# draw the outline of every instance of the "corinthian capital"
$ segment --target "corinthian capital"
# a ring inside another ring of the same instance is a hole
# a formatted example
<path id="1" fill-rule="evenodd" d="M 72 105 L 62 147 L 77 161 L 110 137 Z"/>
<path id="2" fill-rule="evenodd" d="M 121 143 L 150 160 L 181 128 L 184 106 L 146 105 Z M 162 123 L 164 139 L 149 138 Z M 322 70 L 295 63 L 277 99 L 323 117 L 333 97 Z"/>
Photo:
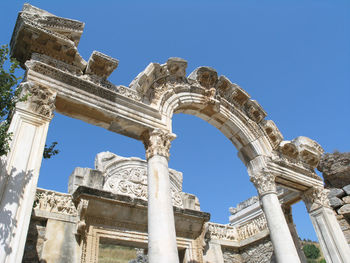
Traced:
<path id="1" fill-rule="evenodd" d="M 146 151 L 146 159 L 148 159 L 156 155 L 165 156 L 168 160 L 170 155 L 169 150 L 170 150 L 171 142 L 176 137 L 175 134 L 169 133 L 165 131 L 158 129 L 151 131 L 143 136 L 143 140 Z"/>
<path id="2" fill-rule="evenodd" d="M 20 88 L 22 89 L 21 94 L 28 97 L 25 100 L 17 104 L 18 107 L 38 114 L 49 118 L 53 118 L 53 112 L 55 109 L 55 105 L 56 93 L 48 88 L 33 82 L 25 82 L 20 84 Z"/>
<path id="3" fill-rule="evenodd" d="M 325 189 L 322 187 L 312 187 L 303 193 L 302 198 L 307 208 L 308 212 L 310 212 L 321 207 L 330 207 L 328 196 L 329 192 L 329 190 Z"/>
<path id="4" fill-rule="evenodd" d="M 268 172 L 262 171 L 264 172 L 253 173 L 255 174 L 250 175 L 250 180 L 255 186 L 258 191 L 259 195 L 262 196 L 269 193 L 276 193 L 275 175 L 274 177 L 274 175 Z"/>

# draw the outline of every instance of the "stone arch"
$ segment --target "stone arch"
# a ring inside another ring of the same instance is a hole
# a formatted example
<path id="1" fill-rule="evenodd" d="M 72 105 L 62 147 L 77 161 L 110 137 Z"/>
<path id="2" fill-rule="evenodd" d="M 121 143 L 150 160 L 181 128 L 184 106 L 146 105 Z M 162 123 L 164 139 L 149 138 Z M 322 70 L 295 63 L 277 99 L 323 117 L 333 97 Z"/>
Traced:
<path id="1" fill-rule="evenodd" d="M 223 76 L 219 76 L 213 68 L 199 67 L 187 77 L 186 73 L 187 61 L 177 58 L 171 58 L 164 64 L 152 63 L 132 81 L 128 87 L 111 83 L 106 79 L 118 65 L 119 61 L 95 50 L 87 62 L 80 55 L 77 48 L 85 23 L 74 20 L 58 17 L 26 3 L 18 17 L 11 41 L 12 56 L 18 59 L 26 71 L 26 82 L 22 84 L 23 91 L 32 93 L 28 101 L 17 104 L 9 130 L 14 134 L 11 151 L 4 162 L 1 180 L 6 180 L 7 184 L 1 187 L 1 217 L 10 214 L 9 220 L 18 219 L 18 227 L 0 222 L 0 227 L 6 228 L 7 237 L 0 236 L 0 262 L 20 262 L 23 254 L 24 242 L 27 231 L 35 190 L 48 128 L 54 108 L 61 113 L 136 139 L 143 140 L 146 150 L 148 181 L 148 223 L 149 243 L 154 242 L 156 250 L 150 252 L 150 262 L 177 262 L 176 237 L 171 200 L 168 163 L 170 143 L 173 138 L 171 118 L 174 113 L 181 112 L 197 115 L 222 131 L 238 149 L 240 158 L 247 167 L 250 179 L 257 188 L 267 219 L 278 262 L 300 262 L 276 193 L 276 183 L 297 191 L 297 200 L 304 199 L 322 244 L 331 262 L 343 262 L 350 257 L 350 251 L 328 203 L 327 193 L 323 190 L 323 183 L 314 170 L 323 151 L 320 145 L 307 137 L 299 137 L 286 142 L 273 121 L 264 119 L 267 115 L 257 101 L 251 100 L 249 94 Z M 85 213 L 86 205 L 83 201 L 78 205 L 80 217 Z M 13 204 L 13 193 L 18 201 Z"/>

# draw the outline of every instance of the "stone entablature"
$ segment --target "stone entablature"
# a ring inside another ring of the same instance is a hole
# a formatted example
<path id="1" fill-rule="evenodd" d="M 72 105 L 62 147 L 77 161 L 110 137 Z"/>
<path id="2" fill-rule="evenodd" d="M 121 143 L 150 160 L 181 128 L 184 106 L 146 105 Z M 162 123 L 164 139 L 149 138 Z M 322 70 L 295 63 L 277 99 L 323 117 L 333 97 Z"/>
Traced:
<path id="1" fill-rule="evenodd" d="M 160 129 L 171 133 L 171 118 L 173 113 L 182 112 L 196 115 L 211 123 L 224 133 L 238 149 L 241 159 L 246 163 L 258 156 L 265 155 L 278 165 L 288 166 L 293 170 L 298 168 L 308 170 L 308 175 L 318 179 L 312 171 L 317 164 L 323 151 L 315 141 L 305 137 L 299 137 L 290 141 L 283 141 L 282 135 L 272 120 L 265 120 L 267 114 L 259 103 L 251 98 L 247 92 L 224 76 L 219 76 L 215 70 L 209 67 L 199 67 L 186 77 L 187 62 L 179 58 L 169 58 L 165 64 L 152 63 L 132 81 L 128 87 L 111 83 L 106 79 L 118 65 L 119 61 L 94 50 L 88 62 L 82 59 L 77 50 L 77 46 L 84 27 L 83 22 L 58 17 L 36 7 L 26 4 L 18 18 L 11 42 L 12 54 L 28 69 L 27 81 L 51 87 L 57 92 L 56 107 L 57 111 L 131 137 L 142 140 L 144 132 Z M 75 107 L 67 113 L 67 102 Z"/>
<path id="2" fill-rule="evenodd" d="M 93 52 L 88 62 L 79 55 L 77 47 L 84 26 L 82 22 L 58 17 L 38 8 L 25 4 L 18 17 L 11 41 L 12 57 L 16 58 L 26 70 L 25 85 L 35 97 L 16 105 L 9 130 L 14 135 L 4 174 L 7 184 L 1 188 L 2 203 L 1 216 L 6 218 L 0 227 L 8 229 L 0 243 L 0 262 L 19 262 L 22 257 L 25 237 L 39 172 L 48 128 L 54 109 L 58 112 L 136 139 L 145 142 L 148 171 L 148 201 L 144 200 L 146 195 L 142 169 L 125 169 L 124 174 L 112 174 L 108 179 L 103 170 L 81 169 L 82 175 L 76 171 L 72 177 L 70 193 L 79 185 L 79 189 L 92 189 L 81 198 L 76 198 L 79 223 L 70 222 L 69 231 L 76 227 L 75 233 L 83 239 L 95 235 L 99 230 L 90 231 L 87 213 L 98 211 L 102 213 L 117 212 L 115 207 L 105 211 L 93 206 L 106 204 L 102 197 L 125 208 L 125 203 L 142 204 L 128 209 L 139 209 L 145 214 L 147 204 L 148 212 L 149 253 L 151 262 L 165 261 L 170 258 L 169 262 L 177 262 L 174 216 L 173 211 L 181 210 L 180 217 L 186 227 L 192 225 L 187 216 L 200 213 L 196 198 L 179 190 L 173 182 L 170 188 L 168 165 L 169 151 L 172 134 L 172 117 L 174 113 L 186 113 L 200 117 L 220 130 L 237 148 L 238 156 L 247 167 L 251 180 L 257 188 L 269 227 L 271 239 L 274 244 L 276 258 L 278 262 L 300 261 L 276 192 L 276 186 L 280 185 L 297 192 L 291 203 L 299 201 L 303 197 L 308 206 L 310 215 L 323 247 L 327 261 L 350 258 L 350 251 L 333 214 L 328 207 L 322 180 L 314 171 L 323 152 L 322 146 L 307 137 L 298 137 L 290 141 L 285 140 L 273 121 L 266 119 L 267 114 L 263 107 L 244 90 L 224 76 L 219 76 L 215 70 L 209 67 L 199 67 L 187 76 L 186 72 L 187 62 L 179 58 L 170 58 L 164 64 L 152 63 L 132 81 L 128 87 L 111 83 L 107 78 L 118 65 L 119 61 L 99 52 Z M 60 204 L 62 197 L 55 196 L 53 206 L 47 207 L 43 202 L 35 212 L 50 208 L 49 214 L 70 213 Z M 193 245 L 187 247 L 195 256 L 188 259 L 202 262 L 200 244 L 203 238 L 200 234 Z M 262 223 L 252 221 L 254 228 L 247 225 L 245 241 L 257 236 L 262 239 L 264 231 L 254 234 Z M 209 245 L 209 254 L 214 254 L 222 249 L 213 240 Z M 55 236 L 55 223 L 51 219 L 46 222 L 52 226 L 44 235 Z M 55 257 L 61 258 L 61 262 L 71 261 L 62 253 L 57 253 Z M 246 223 L 259 215 L 258 209 L 253 211 Z M 201 226 L 208 218 L 204 215 L 197 226 Z M 99 242 L 82 240 L 87 244 L 95 245 Z M 24 198 L 13 200 L 13 193 Z M 22 173 L 27 173 L 30 178 L 27 182 Z M 61 223 L 59 228 L 65 228 L 67 222 Z M 69 242 L 77 242 L 72 234 Z M 47 247 L 54 246 L 54 242 L 47 242 Z M 163 187 L 156 191 L 158 181 Z M 20 182 L 15 181 L 16 176 L 21 176 Z M 116 214 L 125 218 L 129 215 Z M 146 238 L 144 232 L 139 238 Z M 8 206 L 8 202 L 16 204 Z"/>

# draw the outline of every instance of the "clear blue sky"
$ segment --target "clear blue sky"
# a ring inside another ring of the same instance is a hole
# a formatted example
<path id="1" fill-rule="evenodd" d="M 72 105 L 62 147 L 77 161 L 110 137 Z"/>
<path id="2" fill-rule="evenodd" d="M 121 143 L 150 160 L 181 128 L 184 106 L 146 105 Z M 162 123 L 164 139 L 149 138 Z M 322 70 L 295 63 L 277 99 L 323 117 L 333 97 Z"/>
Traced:
<path id="1" fill-rule="evenodd" d="M 243 88 L 264 107 L 268 114 L 268 119 L 273 119 L 287 140 L 303 135 L 316 140 L 329 152 L 334 150 L 349 151 L 350 147 L 349 131 L 350 127 L 350 1 L 301 0 L 289 1 L 168 1 L 31 1 L 30 3 L 56 15 L 83 21 L 86 25 L 79 47 L 80 54 L 87 60 L 94 49 L 121 60 L 119 66 L 109 79 L 114 83 L 126 85 L 151 62 L 164 63 L 168 57 L 176 56 L 188 60 L 188 74 L 198 66 L 210 66 Z M 184 175 L 184 191 L 196 194 L 199 198 L 202 210 L 211 213 L 213 222 L 228 223 L 228 208 L 257 193 L 249 180 L 245 168 L 238 158 L 236 149 L 218 130 L 198 118 L 182 114 L 174 116 L 173 129 L 178 136 L 171 149 L 170 167 L 182 171 Z M 61 154 L 43 162 L 38 186 L 65 192 L 67 188 L 68 177 L 76 166 L 93 168 L 95 154 L 102 151 L 110 151 L 123 156 L 136 156 L 144 158 L 143 143 L 61 115 L 57 113 L 50 126 L 47 142 L 58 141 Z M 18 12 L 25 1 L 6 0 L 1 2 L 0 17 L 0 44 L 9 43 Z M 317 240 L 304 206 L 300 204 L 294 207 L 294 217 L 300 237 Z"/>

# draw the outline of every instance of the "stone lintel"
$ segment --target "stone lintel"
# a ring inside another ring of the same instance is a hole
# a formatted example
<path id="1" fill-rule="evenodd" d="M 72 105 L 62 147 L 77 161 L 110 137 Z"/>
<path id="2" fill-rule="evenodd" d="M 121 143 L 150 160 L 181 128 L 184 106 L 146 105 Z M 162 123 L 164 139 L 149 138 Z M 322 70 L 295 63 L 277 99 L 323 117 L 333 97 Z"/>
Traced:
<path id="1" fill-rule="evenodd" d="M 85 215 L 86 221 L 90 217 L 104 218 L 105 220 L 125 222 L 142 225 L 147 229 L 147 201 L 140 199 L 118 194 L 114 194 L 110 192 L 95 189 L 84 186 L 79 186 L 73 194 L 73 199 L 76 204 L 78 204 L 80 199 L 89 200 L 87 209 Z M 209 213 L 198 211 L 196 210 L 184 209 L 177 207 L 173 207 L 175 219 L 176 230 L 178 234 L 183 235 L 199 236 L 203 228 L 204 223 L 209 221 L 210 217 Z"/>

